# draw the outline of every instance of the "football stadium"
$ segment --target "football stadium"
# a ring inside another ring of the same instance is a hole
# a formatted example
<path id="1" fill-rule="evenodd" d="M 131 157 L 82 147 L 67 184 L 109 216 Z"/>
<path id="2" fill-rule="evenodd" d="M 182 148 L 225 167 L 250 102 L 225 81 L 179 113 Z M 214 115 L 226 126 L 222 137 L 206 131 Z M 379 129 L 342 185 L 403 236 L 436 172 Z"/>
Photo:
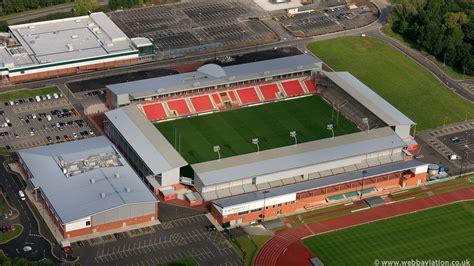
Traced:
<path id="1" fill-rule="evenodd" d="M 411 152 L 418 147 L 411 133 L 416 124 L 348 72 L 327 72 L 322 70 L 322 61 L 310 55 L 303 54 L 288 57 L 223 67 L 213 64 L 207 64 L 192 72 L 107 86 L 107 103 L 113 110 L 105 113 L 104 125 L 105 133 L 129 161 L 152 191 L 158 194 L 164 186 L 172 190 L 181 183 L 192 187 L 194 197 L 200 197 L 211 209 L 212 216 L 225 227 L 257 222 L 292 213 L 384 194 L 425 183 L 428 164 L 414 159 Z M 182 180 L 192 178 L 191 184 Z"/>

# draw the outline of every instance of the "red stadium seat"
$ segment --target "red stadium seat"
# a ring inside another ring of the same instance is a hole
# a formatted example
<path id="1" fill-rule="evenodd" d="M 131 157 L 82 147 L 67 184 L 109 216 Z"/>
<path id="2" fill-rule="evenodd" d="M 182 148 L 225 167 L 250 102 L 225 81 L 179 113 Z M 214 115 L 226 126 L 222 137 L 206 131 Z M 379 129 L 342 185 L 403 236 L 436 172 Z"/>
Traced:
<path id="1" fill-rule="evenodd" d="M 233 91 L 228 91 L 229 97 L 230 97 L 232 101 L 237 101 L 237 99 Z"/>
<path id="2" fill-rule="evenodd" d="M 221 102 L 221 100 L 218 94 L 212 94 L 213 99 L 216 104 L 220 104 Z"/>
<path id="3" fill-rule="evenodd" d="M 247 88 L 243 89 L 237 90 L 237 94 L 238 94 L 243 105 L 244 104 L 249 104 L 253 103 L 260 102 L 260 99 L 254 88 Z"/>
<path id="4" fill-rule="evenodd" d="M 167 117 L 166 113 L 163 107 L 162 103 L 156 103 L 152 104 L 149 104 L 142 106 L 145 113 L 145 114 L 150 121 L 154 121 L 163 119 Z"/>
<path id="5" fill-rule="evenodd" d="M 290 80 L 292 81 L 281 82 L 282 85 L 287 96 L 292 97 L 290 96 L 295 96 L 304 94 L 304 90 L 299 80 Z"/>
<path id="6" fill-rule="evenodd" d="M 277 94 L 280 90 L 277 85 L 278 84 L 267 84 L 269 85 L 264 85 L 259 87 L 260 90 L 265 100 L 273 100 L 277 99 Z"/>
<path id="7" fill-rule="evenodd" d="M 312 80 L 305 80 L 304 82 L 309 92 L 312 93 L 317 92 L 316 86 L 315 85 Z"/>
<path id="8" fill-rule="evenodd" d="M 191 98 L 190 99 L 194 108 L 197 111 L 195 112 L 200 112 L 214 110 L 214 107 L 209 97 L 209 95 L 201 95 L 203 96 L 199 96 Z"/>
<path id="9" fill-rule="evenodd" d="M 176 100 L 168 101 L 167 103 L 170 110 L 175 110 L 179 116 L 187 115 L 191 113 L 186 101 L 183 99 L 178 99 L 180 100 Z"/>

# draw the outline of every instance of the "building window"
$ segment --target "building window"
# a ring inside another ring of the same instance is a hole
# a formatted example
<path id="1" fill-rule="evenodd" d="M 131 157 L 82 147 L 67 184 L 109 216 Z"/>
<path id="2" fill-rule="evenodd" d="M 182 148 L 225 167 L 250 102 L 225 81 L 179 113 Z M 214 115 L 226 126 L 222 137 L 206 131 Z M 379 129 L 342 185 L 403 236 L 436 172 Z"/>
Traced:
<path id="1" fill-rule="evenodd" d="M 91 222 L 90 221 L 86 221 L 86 226 L 90 226 L 91 224 Z"/>
<path id="2" fill-rule="evenodd" d="M 238 212 L 238 215 L 243 215 L 248 214 L 248 211 L 244 211 L 242 212 Z"/>
<path id="3" fill-rule="evenodd" d="M 250 211 L 252 212 L 257 212 L 262 211 L 262 208 L 257 208 L 259 209 L 254 209 Z"/>
<path id="4" fill-rule="evenodd" d="M 282 206 L 281 202 L 279 205 L 278 203 L 278 207 L 281 207 Z"/>

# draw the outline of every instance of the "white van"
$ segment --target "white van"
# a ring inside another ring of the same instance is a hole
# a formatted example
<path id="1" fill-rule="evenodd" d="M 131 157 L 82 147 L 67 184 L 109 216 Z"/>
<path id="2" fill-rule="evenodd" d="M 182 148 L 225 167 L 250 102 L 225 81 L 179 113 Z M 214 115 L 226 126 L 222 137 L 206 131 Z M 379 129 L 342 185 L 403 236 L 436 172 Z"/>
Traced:
<path id="1" fill-rule="evenodd" d="M 18 194 L 20 198 L 22 201 L 26 200 L 26 198 L 24 192 L 20 190 L 19 192 L 18 190 Z"/>
<path id="2" fill-rule="evenodd" d="M 47 119 L 47 121 L 51 121 L 52 119 L 51 115 L 48 114 L 46 117 Z"/>
<path id="3" fill-rule="evenodd" d="M 36 102 L 40 102 L 41 101 L 41 97 L 39 96 L 35 96 Z"/>

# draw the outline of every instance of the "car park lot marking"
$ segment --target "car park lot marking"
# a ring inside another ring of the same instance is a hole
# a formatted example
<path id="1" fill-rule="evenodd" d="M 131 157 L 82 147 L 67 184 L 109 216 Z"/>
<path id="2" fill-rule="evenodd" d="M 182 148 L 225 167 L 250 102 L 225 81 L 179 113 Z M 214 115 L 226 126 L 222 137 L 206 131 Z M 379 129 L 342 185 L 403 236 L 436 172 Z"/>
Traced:
<path id="1" fill-rule="evenodd" d="M 153 229 L 145 229 L 141 232 L 153 232 L 151 233 L 141 234 L 130 237 L 128 233 L 121 233 L 121 237 L 118 238 L 111 236 L 111 242 L 104 242 L 102 238 L 92 241 L 94 245 L 90 245 L 91 240 L 84 242 L 88 244 L 81 247 L 74 245 L 75 249 L 75 254 L 80 257 L 79 263 L 86 265 L 155 265 L 161 263 L 186 257 L 192 257 L 202 265 L 213 263 L 217 265 L 242 265 L 242 261 L 240 257 L 232 247 L 226 240 L 223 234 L 217 231 L 208 232 L 206 228 L 210 223 L 204 215 L 198 215 L 177 220 L 150 227 L 148 227 Z"/>

